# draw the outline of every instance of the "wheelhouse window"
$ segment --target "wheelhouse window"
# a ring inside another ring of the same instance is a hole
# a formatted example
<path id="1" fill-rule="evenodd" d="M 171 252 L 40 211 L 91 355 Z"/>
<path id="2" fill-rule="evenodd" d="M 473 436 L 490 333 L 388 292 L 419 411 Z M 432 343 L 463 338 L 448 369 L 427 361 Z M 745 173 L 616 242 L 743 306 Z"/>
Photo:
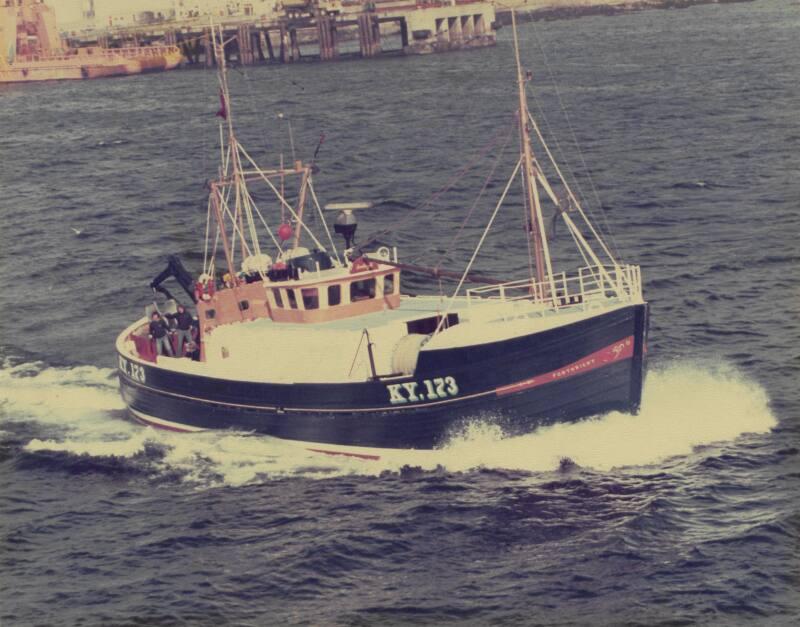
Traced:
<path id="1" fill-rule="evenodd" d="M 277 307 L 282 308 L 284 307 L 283 300 L 281 294 L 281 290 L 277 288 L 273 288 L 272 291 L 276 304 Z"/>
<path id="2" fill-rule="evenodd" d="M 302 288 L 301 291 L 304 307 L 306 310 L 319 309 L 319 297 L 317 288 Z"/>
<path id="3" fill-rule="evenodd" d="M 354 281 L 350 283 L 350 300 L 353 302 L 374 298 L 376 294 L 376 278 L 370 278 L 359 281 Z"/>
<path id="4" fill-rule="evenodd" d="M 328 306 L 335 306 L 341 304 L 341 286 L 338 284 L 328 286 Z"/>
<path id="5" fill-rule="evenodd" d="M 388 274 L 384 276 L 384 292 L 383 290 L 384 295 L 390 295 L 394 293 L 395 289 L 395 274 Z"/>
<path id="6" fill-rule="evenodd" d="M 287 289 L 286 291 L 289 305 L 291 309 L 297 309 L 298 307 L 297 300 L 294 289 Z"/>

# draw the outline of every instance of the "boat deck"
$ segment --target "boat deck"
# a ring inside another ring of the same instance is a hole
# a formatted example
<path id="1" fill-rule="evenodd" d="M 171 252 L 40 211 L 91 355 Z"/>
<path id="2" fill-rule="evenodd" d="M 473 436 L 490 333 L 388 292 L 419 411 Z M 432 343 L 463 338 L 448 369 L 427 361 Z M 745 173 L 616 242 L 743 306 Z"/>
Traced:
<path id="1" fill-rule="evenodd" d="M 275 322 L 266 318 L 217 327 L 204 338 L 204 362 L 186 358 L 158 356 L 155 365 L 170 370 L 224 379 L 263 382 L 354 382 L 367 380 L 374 376 L 391 376 L 398 373 L 398 352 L 440 349 L 497 341 L 570 323 L 624 306 L 630 301 L 605 298 L 562 307 L 556 309 L 528 300 L 510 301 L 492 298 L 458 298 L 453 301 L 436 296 L 403 296 L 398 307 L 357 317 L 312 324 L 295 324 Z M 136 323 L 120 336 L 121 352 L 138 358 L 133 342 L 124 340 L 133 332 L 146 334 L 147 318 Z M 430 338 L 444 312 L 448 313 L 451 325 Z M 399 344 L 413 334 L 418 340 L 414 349 Z M 371 343 L 374 371 L 369 358 L 367 344 Z"/>

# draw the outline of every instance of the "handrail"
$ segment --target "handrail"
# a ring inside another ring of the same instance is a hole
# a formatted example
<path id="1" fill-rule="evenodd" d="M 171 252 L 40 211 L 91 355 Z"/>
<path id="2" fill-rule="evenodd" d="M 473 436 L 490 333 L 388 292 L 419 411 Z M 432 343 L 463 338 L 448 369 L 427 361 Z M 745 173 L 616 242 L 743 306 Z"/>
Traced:
<path id="1" fill-rule="evenodd" d="M 47 63 L 58 61 L 91 61 L 99 59 L 114 60 L 120 57 L 127 59 L 134 59 L 138 57 L 159 57 L 170 53 L 174 54 L 180 53 L 180 49 L 173 45 L 153 45 L 147 46 L 116 48 L 108 48 L 94 47 L 73 49 L 68 54 L 38 54 L 16 55 L 14 62 L 8 65 L 13 69 L 15 63 L 37 63 L 43 66 Z"/>
<path id="2" fill-rule="evenodd" d="M 640 267 L 635 265 L 620 265 L 600 267 L 595 265 L 581 268 L 576 272 L 569 275 L 563 272 L 553 276 L 553 285 L 555 293 L 551 293 L 551 284 L 539 282 L 533 279 L 522 279 L 499 284 L 471 288 L 466 291 L 469 307 L 474 299 L 501 302 L 528 301 L 557 309 L 568 306 L 581 305 L 585 306 L 591 301 L 595 301 L 599 298 L 613 300 L 632 301 L 641 299 L 642 292 Z"/>

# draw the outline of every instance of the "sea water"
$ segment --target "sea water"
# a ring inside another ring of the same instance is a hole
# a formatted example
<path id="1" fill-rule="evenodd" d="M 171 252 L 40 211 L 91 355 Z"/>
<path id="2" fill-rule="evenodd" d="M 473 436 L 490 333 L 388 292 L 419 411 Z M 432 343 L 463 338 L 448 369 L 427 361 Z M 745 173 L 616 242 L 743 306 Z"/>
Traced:
<path id="1" fill-rule="evenodd" d="M 533 73 L 534 113 L 604 228 L 608 224 L 624 261 L 640 263 L 652 315 L 642 410 L 637 417 L 613 413 L 509 439 L 483 414 L 436 452 L 397 453 L 375 462 L 316 455 L 273 439 L 232 432 L 174 434 L 129 423 L 117 389 L 112 342 L 152 298 L 147 286 L 173 252 L 195 273 L 202 265 L 206 180 L 215 175 L 217 86 L 212 72 L 186 71 L 101 81 L 0 87 L 0 131 L 3 288 L 0 292 L 0 518 L 3 529 L 0 620 L 5 625 L 406 624 L 791 623 L 799 617 L 800 441 L 798 254 L 800 13 L 791 1 L 768 1 L 521 25 L 522 56 Z M 513 165 L 514 80 L 509 32 L 501 29 L 497 48 L 424 57 L 250 68 L 230 73 L 239 138 L 257 158 L 292 150 L 286 126 L 291 119 L 295 153 L 308 160 L 324 131 L 315 184 L 322 202 L 371 201 L 377 208 L 360 216 L 359 239 L 377 232 L 404 260 L 463 269 Z M 517 194 L 475 264 L 485 274 L 525 273 L 524 218 Z M 489 144 L 492 156 L 414 212 Z M 452 286 L 406 275 L 404 290 L 447 294 Z M 498 165 L 482 200 L 470 209 L 496 158 Z M 569 243 L 562 228 L 553 243 L 557 263 Z"/>

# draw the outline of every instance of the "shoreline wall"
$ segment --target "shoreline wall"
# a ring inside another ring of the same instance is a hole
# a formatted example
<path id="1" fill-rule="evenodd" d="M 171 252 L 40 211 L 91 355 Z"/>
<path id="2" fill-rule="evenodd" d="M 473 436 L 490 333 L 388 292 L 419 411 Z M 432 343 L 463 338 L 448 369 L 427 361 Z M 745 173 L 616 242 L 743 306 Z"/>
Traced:
<path id="1" fill-rule="evenodd" d="M 568 19 L 596 15 L 614 15 L 631 12 L 652 9 L 682 9 L 697 5 L 751 2 L 756 0 L 504 0 L 495 4 L 498 23 L 506 25 L 511 23 L 511 9 L 517 10 L 517 16 L 520 21 L 530 21 Z"/>

